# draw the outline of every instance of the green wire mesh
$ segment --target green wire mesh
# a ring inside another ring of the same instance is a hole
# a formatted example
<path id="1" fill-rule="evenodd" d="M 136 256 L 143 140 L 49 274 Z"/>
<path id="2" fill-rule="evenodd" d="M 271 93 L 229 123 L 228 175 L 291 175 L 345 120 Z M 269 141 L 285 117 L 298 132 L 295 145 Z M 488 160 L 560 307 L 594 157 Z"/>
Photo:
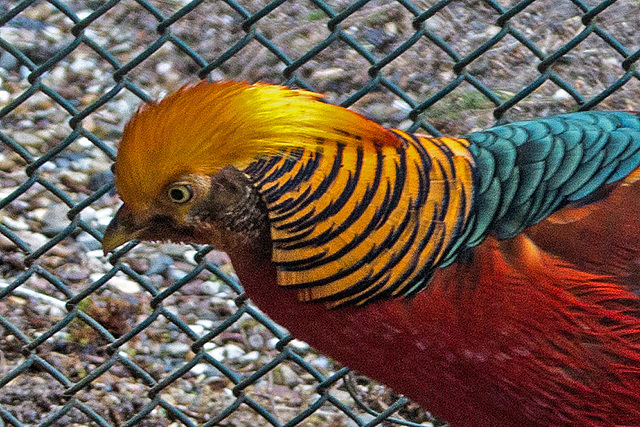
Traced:
<path id="1" fill-rule="evenodd" d="M 118 205 L 109 170 L 123 125 L 141 101 L 157 98 L 197 78 L 261 80 L 325 92 L 328 101 L 352 108 L 384 124 L 416 132 L 461 134 L 499 122 L 590 108 L 635 110 L 640 98 L 640 5 L 635 1 L 526 0 L 521 2 L 429 0 L 366 1 L 98 0 L 8 0 L 0 8 L 0 426 L 134 426 L 399 426 L 444 425 L 426 412 L 391 391 L 328 360 L 292 337 L 247 301 L 224 255 L 210 248 L 128 243 L 106 259 L 100 252 L 100 237 Z"/>

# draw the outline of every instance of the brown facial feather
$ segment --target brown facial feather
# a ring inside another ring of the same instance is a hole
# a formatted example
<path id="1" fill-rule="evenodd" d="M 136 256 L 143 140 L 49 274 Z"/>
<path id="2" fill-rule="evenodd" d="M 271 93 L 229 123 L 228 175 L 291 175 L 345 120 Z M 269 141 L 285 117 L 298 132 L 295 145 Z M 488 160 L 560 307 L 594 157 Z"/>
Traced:
<path id="1" fill-rule="evenodd" d="M 247 176 L 235 168 L 231 167 L 225 167 L 212 176 L 209 192 L 202 202 L 193 207 L 188 214 L 188 218 L 196 225 L 196 233 L 208 243 L 213 244 L 219 249 L 232 252 L 241 247 L 251 247 L 253 251 L 257 251 L 271 258 L 271 238 L 266 205 L 257 190 Z"/>
<path id="2" fill-rule="evenodd" d="M 247 176 L 233 167 L 225 167 L 209 177 L 191 174 L 183 176 L 166 186 L 166 191 L 143 213 L 133 213 L 126 203 L 122 206 L 113 222 L 105 232 L 105 247 L 112 249 L 129 240 L 134 239 L 154 241 L 170 241 L 178 243 L 187 243 L 210 244 L 219 249 L 230 253 L 247 250 L 267 259 L 271 258 L 271 239 L 266 207 L 256 188 Z M 192 198 L 182 203 L 173 203 L 167 195 L 176 186 L 188 189 Z"/>

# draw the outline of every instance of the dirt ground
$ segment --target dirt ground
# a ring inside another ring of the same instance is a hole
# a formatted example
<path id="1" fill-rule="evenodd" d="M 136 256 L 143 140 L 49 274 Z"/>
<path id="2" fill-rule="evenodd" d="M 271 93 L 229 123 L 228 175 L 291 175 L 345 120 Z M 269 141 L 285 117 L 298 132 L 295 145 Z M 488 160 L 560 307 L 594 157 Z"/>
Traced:
<path id="1" fill-rule="evenodd" d="M 505 21 L 500 18 L 518 2 L 453 1 L 436 10 L 434 1 L 372 1 L 352 11 L 350 1 L 287 1 L 280 5 L 257 0 L 189 2 L 185 0 L 20 2 L 7 0 L 0 7 L 0 425 L 106 426 L 189 426 L 204 425 L 251 426 L 285 425 L 314 405 L 319 407 L 296 425 L 346 427 L 365 425 L 400 398 L 392 391 L 355 373 L 327 385 L 330 398 L 323 404 L 321 381 L 339 372 L 342 367 L 298 340 L 282 345 L 285 333 L 241 297 L 226 255 L 206 248 L 143 243 L 123 254 L 116 265 L 102 255 L 99 238 L 120 203 L 110 187 L 110 168 L 123 126 L 142 100 L 160 97 L 199 77 L 207 67 L 211 79 L 259 80 L 309 88 L 326 95 L 328 102 L 345 105 L 387 126 L 432 133 L 465 134 L 494 124 L 576 110 L 585 105 L 598 109 L 639 110 L 640 84 L 636 70 L 640 46 L 640 7 L 637 1 L 619 0 L 588 21 L 582 15 L 599 2 L 536 0 Z M 392 413 L 392 419 L 367 425 L 443 425 L 424 410 L 410 404 Z M 248 386 L 240 382 L 256 372 L 261 373 Z M 246 20 L 263 15 L 253 26 Z"/>

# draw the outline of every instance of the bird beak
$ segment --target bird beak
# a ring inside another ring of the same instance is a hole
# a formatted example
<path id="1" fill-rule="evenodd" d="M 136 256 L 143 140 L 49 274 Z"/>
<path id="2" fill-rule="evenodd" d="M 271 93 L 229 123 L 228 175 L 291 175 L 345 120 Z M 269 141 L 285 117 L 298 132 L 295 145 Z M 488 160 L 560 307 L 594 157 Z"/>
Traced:
<path id="1" fill-rule="evenodd" d="M 145 225 L 137 223 L 133 214 L 130 210 L 127 205 L 122 205 L 111 222 L 110 222 L 105 231 L 103 236 L 102 245 L 105 256 L 121 245 L 129 241 L 137 238 L 145 229 Z"/>

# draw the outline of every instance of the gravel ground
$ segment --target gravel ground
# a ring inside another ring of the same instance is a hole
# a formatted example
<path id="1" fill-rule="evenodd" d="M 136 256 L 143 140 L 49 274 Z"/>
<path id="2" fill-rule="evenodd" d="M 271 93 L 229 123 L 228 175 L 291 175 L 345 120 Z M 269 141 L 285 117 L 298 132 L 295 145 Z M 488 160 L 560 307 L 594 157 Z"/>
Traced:
<path id="1" fill-rule="evenodd" d="M 189 246 L 142 244 L 123 255 L 118 269 L 101 253 L 99 237 L 120 203 L 105 187 L 112 181 L 110 166 L 122 128 L 144 96 L 156 99 L 196 78 L 203 65 L 213 62 L 246 36 L 241 14 L 223 1 L 205 2 L 172 24 L 166 43 L 159 45 L 158 18 L 136 1 L 121 1 L 94 20 L 92 14 L 106 3 L 98 1 L 60 1 L 74 17 L 90 21 L 78 45 L 70 14 L 42 0 L 20 10 L 22 2 L 9 0 L 0 5 L 0 278 L 0 424 L 73 426 L 100 425 L 95 412 L 109 425 L 120 426 L 142 412 L 138 426 L 202 425 L 237 402 L 232 377 L 243 378 L 281 357 L 279 341 L 286 333 L 262 321 L 260 315 L 236 314 L 247 307 L 234 287 L 215 273 L 235 277 L 225 254 Z M 358 98 L 352 108 L 386 125 L 411 128 L 410 109 L 430 99 L 456 78 L 451 57 L 425 36 L 383 67 L 379 75 L 405 92 L 402 98 L 381 86 Z M 588 102 L 624 76 L 622 50 L 632 54 L 640 49 L 640 8 L 636 1 L 620 0 L 597 15 L 597 27 L 620 43 L 617 51 L 594 32 L 553 65 L 554 74 Z M 319 399 L 317 374 L 328 378 L 342 367 L 295 340 L 283 347 L 290 356 L 244 389 L 247 396 L 268 411 L 278 423 L 286 423 Z M 369 62 L 343 40 L 338 40 L 298 67 L 293 76 L 335 103 L 345 103 L 369 82 Z M 342 31 L 378 61 L 398 50 L 414 33 L 412 14 L 398 2 L 371 1 L 341 22 Z M 277 7 L 257 22 L 254 30 L 294 62 L 329 36 L 327 15 L 312 2 L 289 2 Z M 501 101 L 508 101 L 538 78 L 539 58 L 509 34 L 465 68 Z M 424 26 L 463 58 L 499 33 L 498 12 L 480 0 L 450 3 L 425 21 Z M 357 426 L 374 419 L 358 402 L 376 412 L 387 410 L 399 396 L 366 378 L 353 374 L 329 387 L 336 404 L 328 402 L 299 424 L 305 426 Z M 512 18 L 509 24 L 548 56 L 584 31 L 579 7 L 570 1 L 537 0 Z M 466 81 L 418 116 L 429 129 L 459 135 L 494 124 L 494 104 Z M 283 83 L 286 64 L 255 39 L 210 73 L 212 79 L 228 78 Z M 502 120 L 508 121 L 576 110 L 577 100 L 549 80 L 506 112 Z M 634 77 L 596 108 L 638 110 L 640 82 Z M 225 426 L 273 425 L 245 402 L 218 424 Z M 427 426 L 442 424 L 413 404 L 393 414 L 396 418 Z M 150 0 L 155 11 L 169 17 L 188 4 L 181 0 Z M 138 64 L 125 74 L 128 86 L 110 97 L 119 67 Z M 237 2 L 248 14 L 257 13 L 267 2 L 248 0 Z M 152 297 L 170 288 L 176 281 L 187 282 L 156 306 Z M 345 10 L 351 3 L 342 0 L 326 2 L 335 11 Z M 69 397 L 65 390 L 87 378 L 92 380 Z M 416 10 L 425 11 L 436 1 L 413 1 Z M 210 338 L 195 354 L 191 344 L 205 335 Z M 85 206 L 72 222 L 69 209 L 80 203 Z M 65 304 L 72 296 L 94 290 L 72 305 Z M 158 400 L 148 390 L 160 381 Z M 143 53 L 153 45 L 156 50 L 148 57 Z M 402 422 L 384 421 L 382 425 L 397 426 Z M 589 0 L 582 4 L 592 8 L 598 2 Z M 359 415 L 354 421 L 345 410 Z"/>

